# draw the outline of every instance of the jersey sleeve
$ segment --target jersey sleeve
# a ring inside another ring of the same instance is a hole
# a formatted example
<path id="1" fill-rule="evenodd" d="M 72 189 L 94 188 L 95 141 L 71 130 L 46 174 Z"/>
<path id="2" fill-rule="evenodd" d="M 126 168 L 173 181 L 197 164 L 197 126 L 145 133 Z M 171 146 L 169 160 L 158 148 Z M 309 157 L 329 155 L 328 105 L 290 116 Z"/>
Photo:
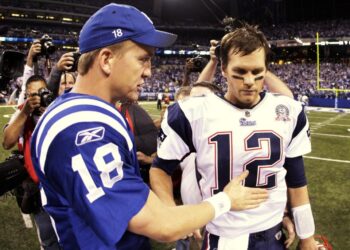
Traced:
<path id="1" fill-rule="evenodd" d="M 164 116 L 161 127 L 158 137 L 158 145 L 157 156 L 154 161 L 154 166 L 162 169 L 170 175 L 172 174 L 179 164 L 186 156 L 192 152 L 195 152 L 195 150 L 192 139 L 192 129 L 190 123 L 185 114 L 177 102 L 176 104 L 169 106 Z"/>
<path id="2" fill-rule="evenodd" d="M 310 132 L 309 123 L 305 113 L 303 107 L 299 102 L 295 102 L 297 106 L 296 108 L 295 106 L 296 112 L 296 124 L 293 131 L 290 143 L 289 144 L 287 150 L 286 157 L 291 158 L 292 158 L 306 154 L 310 152 L 311 152 Z"/>
<path id="3" fill-rule="evenodd" d="M 82 218 L 106 244 L 113 244 L 121 238 L 127 229 L 129 220 L 142 209 L 149 195 L 149 189 L 140 176 L 135 151 L 129 147 L 126 136 L 115 128 L 104 123 L 93 122 L 75 124 L 67 128 L 55 137 L 49 148 L 45 165 L 49 165 L 52 167 L 44 169 L 46 177 L 59 192 L 76 214 Z"/>

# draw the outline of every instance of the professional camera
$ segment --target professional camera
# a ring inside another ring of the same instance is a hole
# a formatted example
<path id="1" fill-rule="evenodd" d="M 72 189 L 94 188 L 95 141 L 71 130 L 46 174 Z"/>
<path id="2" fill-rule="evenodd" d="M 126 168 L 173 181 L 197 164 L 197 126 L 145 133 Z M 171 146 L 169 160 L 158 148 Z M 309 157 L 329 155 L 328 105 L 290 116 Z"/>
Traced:
<path id="1" fill-rule="evenodd" d="M 224 27 L 224 31 L 226 35 L 227 34 L 234 31 L 235 30 L 239 28 L 242 28 L 245 24 L 245 23 L 237 19 L 230 17 L 225 17 L 222 21 L 221 23 Z M 220 43 L 216 46 L 215 51 L 215 55 L 218 57 L 216 58 L 220 58 L 220 54 L 221 47 Z"/>
<path id="2" fill-rule="evenodd" d="M 221 22 L 224 27 L 224 30 L 226 34 L 234 31 L 235 30 L 244 26 L 244 22 L 243 22 L 238 19 L 230 17 L 225 17 Z"/>
<path id="3" fill-rule="evenodd" d="M 208 62 L 209 61 L 205 58 L 198 55 L 196 57 L 192 58 L 193 66 L 191 69 L 191 72 L 201 72 L 204 68 Z"/>
<path id="4" fill-rule="evenodd" d="M 49 35 L 45 34 L 41 37 L 40 42 L 41 46 L 41 50 L 40 54 L 37 55 L 41 56 L 45 56 L 47 57 L 55 52 L 56 48 L 53 42 L 53 40 Z"/>
<path id="5" fill-rule="evenodd" d="M 198 53 L 197 51 L 195 55 L 195 57 L 189 59 L 192 63 L 193 66 L 188 68 L 189 72 L 201 72 L 204 68 L 208 62 L 209 61 L 205 58 L 199 55 L 199 51 Z M 198 44 L 194 44 L 192 45 L 195 50 L 196 51 L 198 50 L 200 46 Z"/>
<path id="6" fill-rule="evenodd" d="M 34 94 L 40 97 L 40 107 L 48 107 L 55 99 L 55 97 L 53 93 L 49 90 L 46 88 L 41 88 L 38 90 L 38 94 Z M 36 108 L 33 112 L 34 115 L 39 116 L 42 114 L 39 108 Z"/>
<path id="7" fill-rule="evenodd" d="M 81 55 L 79 52 L 74 52 L 73 55 L 74 61 L 72 66 L 71 69 L 68 70 L 68 72 L 73 72 L 77 71 L 79 59 Z"/>
<path id="8" fill-rule="evenodd" d="M 40 106 L 42 107 L 46 107 L 50 105 L 55 99 L 55 97 L 53 93 L 49 90 L 46 88 L 40 88 L 38 92 L 38 94 L 40 97 Z"/>

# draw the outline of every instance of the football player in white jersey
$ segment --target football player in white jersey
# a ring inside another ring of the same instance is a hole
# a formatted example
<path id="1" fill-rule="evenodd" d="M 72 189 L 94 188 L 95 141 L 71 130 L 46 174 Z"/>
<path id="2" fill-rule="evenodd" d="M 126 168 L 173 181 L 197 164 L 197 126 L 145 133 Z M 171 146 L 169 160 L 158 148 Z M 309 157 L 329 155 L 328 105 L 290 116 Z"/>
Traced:
<path id="1" fill-rule="evenodd" d="M 115 102 L 126 99 L 136 101 L 145 78 L 151 76 L 151 59 L 156 47 L 167 47 L 174 43 L 176 35 L 156 30 L 151 21 L 144 13 L 131 6 L 112 3 L 95 12 L 84 25 L 79 36 L 79 49 L 82 55 L 79 60 L 78 70 L 79 74 L 72 90 L 60 96 L 45 112 L 34 131 L 31 146 L 31 156 L 42 187 L 41 193 L 43 206 L 50 215 L 63 249 L 91 249 L 146 250 L 151 248 L 146 236 L 162 241 L 173 241 L 182 237 L 232 209 L 237 210 L 257 207 L 268 198 L 266 190 L 241 186 L 240 182 L 247 176 L 247 172 L 229 183 L 222 192 L 197 205 L 169 208 L 157 197 L 141 179 L 132 132 L 125 119 L 115 108 Z"/>
<path id="2" fill-rule="evenodd" d="M 301 104 L 288 97 L 263 92 L 263 83 L 267 70 L 267 55 L 269 48 L 265 36 L 254 27 L 248 25 L 244 26 L 224 36 L 221 42 L 221 67 L 223 76 L 227 79 L 228 89 L 223 99 L 213 94 L 200 97 L 190 98 L 169 107 L 162 124 L 158 154 L 151 169 L 151 185 L 156 194 L 166 202 L 172 201 L 171 180 L 169 176 L 183 158 L 192 152 L 196 153 L 197 170 L 201 176 L 199 183 L 204 200 L 221 191 L 225 184 L 245 170 L 249 170 L 249 174 L 243 183 L 246 187 L 266 188 L 269 193 L 269 199 L 257 208 L 241 211 L 230 211 L 215 219 L 206 226 L 207 232 L 201 249 L 285 249 L 284 240 L 281 230 L 281 224 L 287 200 L 287 192 L 296 227 L 297 234 L 301 240 L 300 249 L 316 249 L 316 245 L 313 237 L 315 226 L 309 201 L 302 155 L 310 152 L 309 125 Z"/>

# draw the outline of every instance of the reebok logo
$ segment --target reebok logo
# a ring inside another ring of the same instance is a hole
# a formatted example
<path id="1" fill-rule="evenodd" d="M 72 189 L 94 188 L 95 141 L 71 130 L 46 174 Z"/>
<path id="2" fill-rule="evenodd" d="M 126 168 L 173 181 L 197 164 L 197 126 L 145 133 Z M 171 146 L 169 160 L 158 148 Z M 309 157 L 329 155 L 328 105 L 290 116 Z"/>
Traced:
<path id="1" fill-rule="evenodd" d="M 96 128 L 86 129 L 88 130 L 79 131 L 76 136 L 75 144 L 78 146 L 80 146 L 87 143 L 101 140 L 103 139 L 105 131 L 105 128 L 103 127 L 94 127 Z"/>

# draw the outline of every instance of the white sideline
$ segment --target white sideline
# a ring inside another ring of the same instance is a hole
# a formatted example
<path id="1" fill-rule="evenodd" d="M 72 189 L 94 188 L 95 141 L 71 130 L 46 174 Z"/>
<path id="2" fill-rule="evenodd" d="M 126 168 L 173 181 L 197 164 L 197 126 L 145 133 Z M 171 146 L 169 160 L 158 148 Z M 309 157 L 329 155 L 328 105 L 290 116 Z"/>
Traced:
<path id="1" fill-rule="evenodd" d="M 311 136 L 314 135 L 328 136 L 333 137 L 346 138 L 350 138 L 350 136 L 340 135 L 329 134 L 317 133 L 312 133 Z"/>
<path id="2" fill-rule="evenodd" d="M 345 163 L 350 163 L 350 161 L 344 160 L 340 160 L 327 158 L 323 158 L 310 156 L 303 156 L 303 158 L 313 159 L 317 160 L 328 161 L 336 162 Z"/>

